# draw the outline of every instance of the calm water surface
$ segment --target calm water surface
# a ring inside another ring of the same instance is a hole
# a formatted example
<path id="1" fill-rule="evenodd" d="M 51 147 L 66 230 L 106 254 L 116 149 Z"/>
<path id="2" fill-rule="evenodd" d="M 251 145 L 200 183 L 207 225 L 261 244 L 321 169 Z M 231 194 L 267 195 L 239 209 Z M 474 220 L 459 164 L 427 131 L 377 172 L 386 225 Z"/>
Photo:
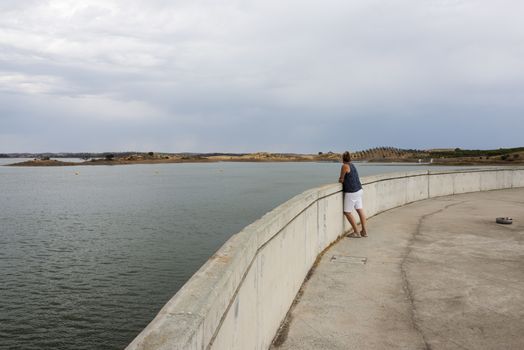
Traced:
<path id="1" fill-rule="evenodd" d="M 24 168 L 0 166 L 0 349 L 122 349 L 149 323 L 159 310 L 203 263 L 232 235 L 276 206 L 306 189 L 337 181 L 340 165 L 336 163 L 209 163 L 205 164 L 177 164 Z M 425 166 L 413 166 L 356 164 L 361 176 L 396 171 L 423 170 Z M 10 163 L 14 160 L 0 159 L 0 165 Z"/>

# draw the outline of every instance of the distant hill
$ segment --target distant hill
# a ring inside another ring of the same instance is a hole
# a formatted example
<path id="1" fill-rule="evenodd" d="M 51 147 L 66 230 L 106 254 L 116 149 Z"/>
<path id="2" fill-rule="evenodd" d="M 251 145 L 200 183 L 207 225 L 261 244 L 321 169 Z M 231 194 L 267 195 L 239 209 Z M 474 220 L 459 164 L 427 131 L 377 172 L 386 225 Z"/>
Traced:
<path id="1" fill-rule="evenodd" d="M 192 162 L 233 161 L 243 162 L 330 161 L 337 162 L 341 161 L 341 153 L 330 152 L 314 154 L 276 153 L 263 152 L 251 153 L 191 153 L 139 152 L 65 153 L 20 153 L 0 154 L 4 158 L 30 158 L 35 159 L 18 165 L 33 166 L 46 166 L 69 165 L 69 163 L 51 160 L 63 158 L 79 158 L 87 161 L 80 163 L 74 165 L 99 165 L 149 163 Z M 524 147 L 489 150 L 465 150 L 458 148 L 421 150 L 415 149 L 403 149 L 391 147 L 377 147 L 368 149 L 351 152 L 352 159 L 356 161 L 379 162 L 420 162 L 451 165 L 456 164 L 509 164 L 524 163 Z"/>

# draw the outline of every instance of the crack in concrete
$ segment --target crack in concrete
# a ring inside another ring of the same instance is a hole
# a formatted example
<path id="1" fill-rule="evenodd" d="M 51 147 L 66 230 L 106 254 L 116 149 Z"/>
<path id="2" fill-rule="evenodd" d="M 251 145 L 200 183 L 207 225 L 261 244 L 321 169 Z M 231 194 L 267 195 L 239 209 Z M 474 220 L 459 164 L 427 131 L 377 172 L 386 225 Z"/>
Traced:
<path id="1" fill-rule="evenodd" d="M 323 257 L 325 253 L 329 250 L 342 239 L 346 236 L 341 234 L 337 239 L 327 246 L 317 257 L 311 268 L 308 272 L 301 286 L 279 328 L 276 334 L 271 343 L 270 348 L 277 348 L 284 344 L 288 336 L 292 321 L 294 316 L 293 313 L 296 306 L 299 302 L 307 286 L 307 283 L 311 278 Z"/>
<path id="2" fill-rule="evenodd" d="M 403 288 L 408 298 L 410 305 L 411 303 L 410 314 L 411 322 L 413 327 L 421 337 L 424 344 L 424 350 L 431 350 L 431 347 L 427 340 L 426 336 L 424 332 L 420 326 L 417 320 L 416 313 L 416 309 L 414 297 L 414 293 L 408 278 L 405 263 L 406 265 L 407 260 L 413 249 L 413 244 L 417 237 L 420 233 L 421 227 L 424 221 L 428 218 L 434 215 L 441 213 L 451 207 L 465 203 L 466 201 L 462 201 L 460 202 L 456 202 L 449 204 L 438 210 L 424 215 L 420 218 L 417 227 L 415 231 L 408 242 L 405 254 L 400 265 Z"/>

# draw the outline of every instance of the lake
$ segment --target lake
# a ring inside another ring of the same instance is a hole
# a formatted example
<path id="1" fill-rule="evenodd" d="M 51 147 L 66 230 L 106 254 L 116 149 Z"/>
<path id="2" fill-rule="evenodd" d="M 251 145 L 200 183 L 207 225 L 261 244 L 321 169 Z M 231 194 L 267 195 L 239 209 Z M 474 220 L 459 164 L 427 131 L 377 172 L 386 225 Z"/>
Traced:
<path id="1" fill-rule="evenodd" d="M 151 321 L 160 309 L 204 262 L 232 235 L 273 208 L 306 189 L 338 181 L 339 163 L 199 163 L 110 166 L 37 167 L 0 167 L 0 349 L 122 349 Z M 427 169 L 428 165 L 395 165 L 356 163 L 360 175 Z M 0 159 L 0 165 L 15 162 L 11 159 Z M 430 167 L 436 169 L 457 167 Z"/>

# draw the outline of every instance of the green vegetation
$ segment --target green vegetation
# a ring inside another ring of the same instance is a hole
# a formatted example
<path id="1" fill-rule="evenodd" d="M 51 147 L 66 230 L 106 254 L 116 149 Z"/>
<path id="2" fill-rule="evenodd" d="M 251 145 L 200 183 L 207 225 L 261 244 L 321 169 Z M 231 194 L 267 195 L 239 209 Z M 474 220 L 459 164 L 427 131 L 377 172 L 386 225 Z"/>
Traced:
<path id="1" fill-rule="evenodd" d="M 518 148 L 502 148 L 494 150 L 463 150 L 457 147 L 455 150 L 445 151 L 432 151 L 429 153 L 430 157 L 435 158 L 446 158 L 469 157 L 480 157 L 507 156 L 503 159 L 506 159 L 509 154 L 519 152 L 524 152 L 524 147 L 520 147 Z"/>

